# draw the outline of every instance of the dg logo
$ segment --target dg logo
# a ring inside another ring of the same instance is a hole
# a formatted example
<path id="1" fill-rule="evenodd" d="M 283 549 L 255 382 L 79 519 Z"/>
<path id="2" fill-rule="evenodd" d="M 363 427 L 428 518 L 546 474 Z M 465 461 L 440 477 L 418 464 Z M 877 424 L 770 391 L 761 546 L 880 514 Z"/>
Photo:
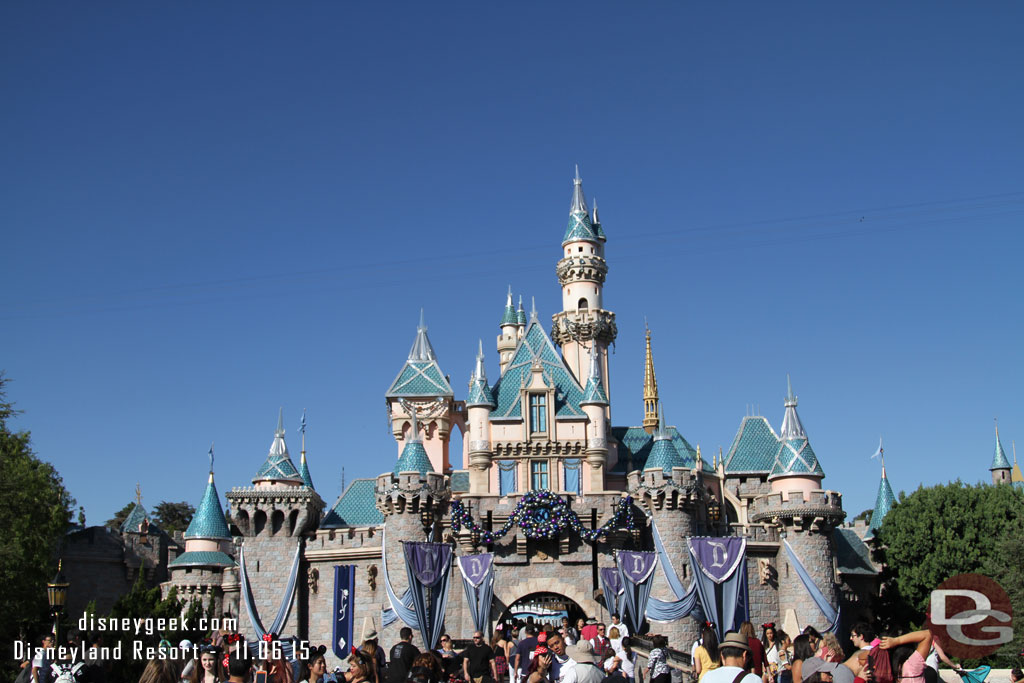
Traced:
<path id="1" fill-rule="evenodd" d="M 1013 639 L 1012 610 L 1009 597 L 1004 589 L 994 580 L 979 574 L 961 574 L 949 578 L 932 591 L 929 608 L 929 618 L 925 625 L 938 639 L 942 648 L 950 655 L 960 658 L 978 658 L 988 656 Z"/>

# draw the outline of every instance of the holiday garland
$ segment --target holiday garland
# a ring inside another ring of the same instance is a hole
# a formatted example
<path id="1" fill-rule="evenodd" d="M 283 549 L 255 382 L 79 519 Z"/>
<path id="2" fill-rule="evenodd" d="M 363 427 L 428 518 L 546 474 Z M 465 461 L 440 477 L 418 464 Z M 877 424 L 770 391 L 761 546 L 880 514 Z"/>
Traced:
<path id="1" fill-rule="evenodd" d="M 518 526 L 528 539 L 555 539 L 563 530 L 570 529 L 586 541 L 593 542 L 606 535 L 609 530 L 623 527 L 631 531 L 637 529 L 632 510 L 632 498 L 628 496 L 618 501 L 612 518 L 601 527 L 594 529 L 584 527 L 578 516 L 560 496 L 542 490 L 526 492 L 520 500 L 502 528 L 495 531 L 486 530 L 475 522 L 461 501 L 451 502 L 452 529 L 456 534 L 464 527 L 479 537 L 481 543 L 490 544 L 506 535 L 513 527 Z"/>

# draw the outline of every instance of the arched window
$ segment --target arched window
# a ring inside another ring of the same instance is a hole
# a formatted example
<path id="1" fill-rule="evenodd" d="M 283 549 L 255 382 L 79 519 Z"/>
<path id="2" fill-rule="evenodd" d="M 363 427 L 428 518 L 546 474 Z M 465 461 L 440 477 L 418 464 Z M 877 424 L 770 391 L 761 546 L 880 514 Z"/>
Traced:
<path id="1" fill-rule="evenodd" d="M 580 298 L 578 302 L 578 310 L 588 310 L 589 306 L 588 302 L 586 298 Z"/>
<path id="2" fill-rule="evenodd" d="M 285 516 L 283 511 L 279 510 L 274 510 L 271 515 L 272 533 L 276 535 L 281 529 L 283 525 Z"/>
<path id="3" fill-rule="evenodd" d="M 259 509 L 254 516 L 254 535 L 260 535 L 266 526 L 267 516 L 265 512 Z"/>

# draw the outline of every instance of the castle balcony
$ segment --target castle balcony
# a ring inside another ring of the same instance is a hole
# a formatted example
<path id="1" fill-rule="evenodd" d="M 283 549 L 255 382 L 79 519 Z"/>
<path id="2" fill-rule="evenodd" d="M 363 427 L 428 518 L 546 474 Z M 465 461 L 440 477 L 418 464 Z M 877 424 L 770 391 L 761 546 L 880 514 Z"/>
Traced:
<path id="1" fill-rule="evenodd" d="M 846 514 L 842 507 L 842 495 L 838 492 L 823 490 L 815 490 L 808 493 L 801 491 L 791 491 L 785 496 L 780 492 L 771 493 L 754 499 L 750 508 L 749 518 L 753 522 L 766 522 L 774 524 L 792 524 L 800 528 L 804 526 L 835 526 L 843 520 Z"/>

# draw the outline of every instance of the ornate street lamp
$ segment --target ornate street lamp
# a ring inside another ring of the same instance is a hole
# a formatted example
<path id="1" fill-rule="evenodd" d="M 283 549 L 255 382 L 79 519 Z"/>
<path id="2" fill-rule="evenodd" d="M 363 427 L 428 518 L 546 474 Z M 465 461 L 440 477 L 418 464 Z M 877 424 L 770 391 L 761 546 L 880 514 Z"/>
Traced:
<path id="1" fill-rule="evenodd" d="M 69 584 L 62 572 L 62 558 L 58 564 L 58 571 L 52 581 L 47 584 L 47 596 L 50 608 L 50 612 L 54 619 L 54 627 L 55 643 L 59 644 L 59 627 L 60 617 L 64 610 L 66 603 Z"/>
<path id="2" fill-rule="evenodd" d="M 422 525 L 427 534 L 433 524 L 434 518 L 430 503 L 421 503 L 420 516 Z"/>

